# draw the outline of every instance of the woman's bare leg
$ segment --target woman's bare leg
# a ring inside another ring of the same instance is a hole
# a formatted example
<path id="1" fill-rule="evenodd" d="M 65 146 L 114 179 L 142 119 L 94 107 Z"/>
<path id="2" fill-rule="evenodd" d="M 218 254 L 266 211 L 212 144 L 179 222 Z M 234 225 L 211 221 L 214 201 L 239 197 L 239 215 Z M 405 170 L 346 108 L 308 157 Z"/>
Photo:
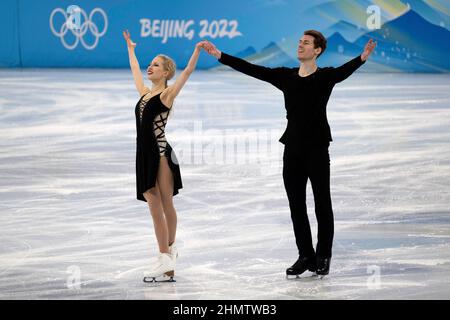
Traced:
<path id="1" fill-rule="evenodd" d="M 168 163 L 168 159 L 163 155 L 160 159 L 160 164 L 157 176 L 162 203 L 164 213 L 167 224 L 168 232 L 168 244 L 171 244 L 175 241 L 177 224 L 177 214 L 172 201 L 173 195 L 174 182 L 173 175 Z"/>
<path id="2" fill-rule="evenodd" d="M 168 245 L 169 241 L 168 236 L 169 236 L 167 224 L 162 205 L 161 194 L 159 187 L 157 182 L 155 187 L 152 188 L 143 193 L 144 198 L 146 199 L 148 204 L 153 221 L 155 233 L 158 242 L 160 253 L 169 253 L 169 247 Z"/>

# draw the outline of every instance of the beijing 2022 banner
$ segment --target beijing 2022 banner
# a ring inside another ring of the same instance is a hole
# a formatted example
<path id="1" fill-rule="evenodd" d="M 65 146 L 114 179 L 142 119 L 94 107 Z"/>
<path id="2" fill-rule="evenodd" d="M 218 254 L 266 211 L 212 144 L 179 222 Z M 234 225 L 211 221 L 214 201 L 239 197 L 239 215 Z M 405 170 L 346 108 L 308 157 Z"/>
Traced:
<path id="1" fill-rule="evenodd" d="M 298 66 L 296 48 L 303 31 L 309 29 L 319 30 L 328 38 L 327 50 L 318 61 L 319 65 L 339 65 L 358 55 L 369 38 L 377 41 L 376 49 L 364 71 L 387 72 L 450 72 L 450 0 L 397 0 L 379 1 L 357 0 L 258 0 L 240 1 L 236 0 L 220 1 L 203 0 L 185 1 L 120 0 L 102 1 L 87 1 L 83 0 L 59 1 L 4 0 L 0 2 L 1 28 L 0 67 L 84 67 L 117 68 L 128 67 L 128 57 L 121 31 L 128 29 L 137 44 L 136 54 L 142 62 L 158 53 L 164 53 L 174 58 L 182 69 L 186 64 L 196 42 L 206 39 L 212 41 L 224 51 L 264 66 Z M 197 68 L 206 69 L 219 67 L 217 61 L 209 56 L 200 60 Z"/>

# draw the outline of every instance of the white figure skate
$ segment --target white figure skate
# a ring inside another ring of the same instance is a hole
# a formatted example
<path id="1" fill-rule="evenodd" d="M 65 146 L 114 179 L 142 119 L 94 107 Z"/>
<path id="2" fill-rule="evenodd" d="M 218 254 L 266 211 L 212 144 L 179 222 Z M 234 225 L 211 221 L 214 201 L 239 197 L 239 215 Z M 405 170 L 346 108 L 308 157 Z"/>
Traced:
<path id="1" fill-rule="evenodd" d="M 174 270 L 175 264 L 174 260 L 171 255 L 172 254 L 166 253 L 160 253 L 157 263 L 154 269 L 149 272 L 144 274 L 144 278 L 143 281 L 151 283 L 154 282 L 175 282 L 174 278 Z"/>
<path id="2" fill-rule="evenodd" d="M 173 241 L 172 245 L 169 246 L 169 252 L 175 260 L 178 258 L 178 251 L 176 245 L 175 241 L 174 243 Z"/>

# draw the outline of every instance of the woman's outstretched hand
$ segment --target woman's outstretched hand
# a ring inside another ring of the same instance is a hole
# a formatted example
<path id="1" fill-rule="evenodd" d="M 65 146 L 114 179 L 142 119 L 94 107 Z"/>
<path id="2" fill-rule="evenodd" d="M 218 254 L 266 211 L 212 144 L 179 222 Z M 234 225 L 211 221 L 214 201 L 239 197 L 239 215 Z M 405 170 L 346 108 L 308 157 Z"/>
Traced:
<path id="1" fill-rule="evenodd" d="M 134 49 L 136 47 L 136 43 L 135 43 L 131 40 L 129 31 L 128 30 L 124 30 L 126 31 L 123 31 L 123 35 L 127 43 L 127 47 L 130 49 Z"/>
<path id="2" fill-rule="evenodd" d="M 199 50 L 204 49 L 206 52 L 205 43 L 206 45 L 206 40 L 205 40 L 198 42 L 196 45 L 195 49 Z"/>
<path id="3" fill-rule="evenodd" d="M 363 53 L 362 52 L 361 57 L 362 61 L 366 61 L 367 59 L 373 51 L 377 44 L 375 40 L 374 42 L 372 39 L 370 39 L 365 46 Z"/>
<path id="4" fill-rule="evenodd" d="M 218 50 L 215 46 L 215 45 L 210 42 L 206 40 L 202 41 L 204 44 L 203 43 L 203 48 L 205 49 L 207 53 L 217 58 L 218 60 L 221 56 L 221 51 Z"/>

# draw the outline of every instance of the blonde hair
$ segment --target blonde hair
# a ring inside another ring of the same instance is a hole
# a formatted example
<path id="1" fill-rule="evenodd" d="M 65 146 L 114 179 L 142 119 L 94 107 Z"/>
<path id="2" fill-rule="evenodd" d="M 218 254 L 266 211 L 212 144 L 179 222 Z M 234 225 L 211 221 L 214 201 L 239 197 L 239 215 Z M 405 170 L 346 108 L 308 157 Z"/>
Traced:
<path id="1" fill-rule="evenodd" d="M 176 65 L 173 59 L 168 56 L 163 54 L 160 54 L 156 56 L 159 57 L 163 60 L 163 67 L 166 71 L 170 72 L 169 73 L 166 79 L 166 88 L 167 86 L 167 81 L 171 79 L 172 79 L 175 74 L 176 70 Z"/>
<path id="2" fill-rule="evenodd" d="M 173 59 L 166 55 L 162 54 L 158 54 L 157 57 L 159 57 L 162 59 L 163 63 L 163 67 L 165 71 L 168 71 L 168 75 L 166 78 L 165 86 L 167 89 L 168 85 L 167 82 L 169 81 L 168 80 L 172 79 L 175 74 L 176 70 L 176 65 Z M 173 105 L 168 114 L 168 117 L 170 117 L 173 112 Z"/>

